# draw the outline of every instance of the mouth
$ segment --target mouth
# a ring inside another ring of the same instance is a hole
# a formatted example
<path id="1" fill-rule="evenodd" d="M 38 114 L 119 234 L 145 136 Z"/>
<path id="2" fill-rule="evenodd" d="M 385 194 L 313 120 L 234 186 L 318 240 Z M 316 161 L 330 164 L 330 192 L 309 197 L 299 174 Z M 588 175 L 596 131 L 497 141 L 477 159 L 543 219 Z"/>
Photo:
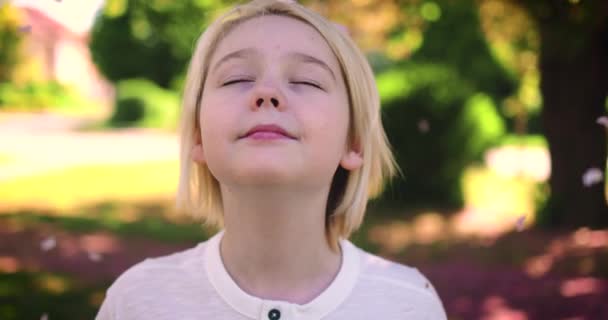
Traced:
<path id="1" fill-rule="evenodd" d="M 239 137 L 239 139 L 248 138 L 259 140 L 286 139 L 290 139 L 295 140 L 296 138 L 288 132 L 288 131 L 277 125 L 271 124 L 266 125 L 258 125 L 252 128 L 243 135 Z"/>

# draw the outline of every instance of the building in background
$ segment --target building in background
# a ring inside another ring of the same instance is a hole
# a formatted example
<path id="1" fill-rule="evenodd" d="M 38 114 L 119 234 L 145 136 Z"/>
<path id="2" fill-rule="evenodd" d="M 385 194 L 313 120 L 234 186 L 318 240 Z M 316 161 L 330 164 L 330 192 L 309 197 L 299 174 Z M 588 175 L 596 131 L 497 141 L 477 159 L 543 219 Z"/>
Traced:
<path id="1" fill-rule="evenodd" d="M 23 12 L 24 26 L 24 44 L 23 51 L 29 69 L 27 73 L 32 80 L 45 81 L 55 81 L 74 88 L 84 96 L 107 105 L 113 101 L 114 90 L 112 84 L 105 79 L 100 73 L 93 62 L 89 47 L 89 31 L 95 17 L 95 13 L 103 3 L 102 1 L 77 1 L 36 0 L 32 1 L 15 1 L 14 4 Z"/>

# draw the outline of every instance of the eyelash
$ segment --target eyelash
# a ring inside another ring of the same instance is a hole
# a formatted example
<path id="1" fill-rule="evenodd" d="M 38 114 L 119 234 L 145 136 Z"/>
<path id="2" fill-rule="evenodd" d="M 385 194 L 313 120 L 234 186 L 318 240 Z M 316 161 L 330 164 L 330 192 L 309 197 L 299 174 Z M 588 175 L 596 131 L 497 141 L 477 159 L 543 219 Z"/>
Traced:
<path id="1" fill-rule="evenodd" d="M 323 90 L 323 88 L 318 84 L 313 82 L 307 81 L 291 81 L 290 84 L 297 84 L 295 85 L 301 84 L 310 86 Z M 230 80 L 222 84 L 222 86 L 227 86 L 238 83 L 245 82 L 253 82 L 253 80 L 249 79 L 233 79 L 235 80 Z"/>
<path id="2" fill-rule="evenodd" d="M 249 79 L 232 79 L 234 80 L 230 80 L 222 84 L 222 86 L 226 86 L 238 83 L 245 82 L 253 82 L 253 80 Z"/>
<path id="3" fill-rule="evenodd" d="M 313 82 L 307 81 L 293 81 L 289 83 L 292 84 L 302 84 L 314 87 L 318 89 L 324 90 L 323 89 L 319 84 Z"/>

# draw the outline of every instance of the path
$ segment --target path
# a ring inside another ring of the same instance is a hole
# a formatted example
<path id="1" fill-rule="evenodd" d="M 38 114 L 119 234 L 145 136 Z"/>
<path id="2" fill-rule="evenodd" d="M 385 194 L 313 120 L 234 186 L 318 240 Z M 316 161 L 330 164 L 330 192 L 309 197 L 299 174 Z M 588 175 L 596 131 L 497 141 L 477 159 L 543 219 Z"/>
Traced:
<path id="1" fill-rule="evenodd" d="M 2 114 L 0 118 L 0 181 L 47 172 L 72 166 L 99 164 L 118 164 L 149 161 L 177 160 L 179 151 L 177 136 L 173 134 L 151 130 L 131 129 L 92 132 L 76 131 L 89 120 L 49 114 Z"/>

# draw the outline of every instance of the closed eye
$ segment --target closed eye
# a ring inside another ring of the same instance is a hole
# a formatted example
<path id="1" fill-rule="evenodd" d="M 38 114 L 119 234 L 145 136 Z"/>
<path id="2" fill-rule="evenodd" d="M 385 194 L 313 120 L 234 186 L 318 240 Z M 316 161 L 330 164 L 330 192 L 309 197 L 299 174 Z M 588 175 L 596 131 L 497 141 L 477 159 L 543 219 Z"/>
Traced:
<path id="1" fill-rule="evenodd" d="M 318 84 L 313 82 L 307 81 L 292 81 L 291 84 L 302 85 L 306 85 L 310 86 L 323 90 L 323 88 Z"/>
<path id="2" fill-rule="evenodd" d="M 248 79 L 243 78 L 239 79 L 235 79 L 227 81 L 222 84 L 222 86 L 226 86 L 238 83 L 247 82 L 253 82 L 253 80 L 252 79 Z"/>

